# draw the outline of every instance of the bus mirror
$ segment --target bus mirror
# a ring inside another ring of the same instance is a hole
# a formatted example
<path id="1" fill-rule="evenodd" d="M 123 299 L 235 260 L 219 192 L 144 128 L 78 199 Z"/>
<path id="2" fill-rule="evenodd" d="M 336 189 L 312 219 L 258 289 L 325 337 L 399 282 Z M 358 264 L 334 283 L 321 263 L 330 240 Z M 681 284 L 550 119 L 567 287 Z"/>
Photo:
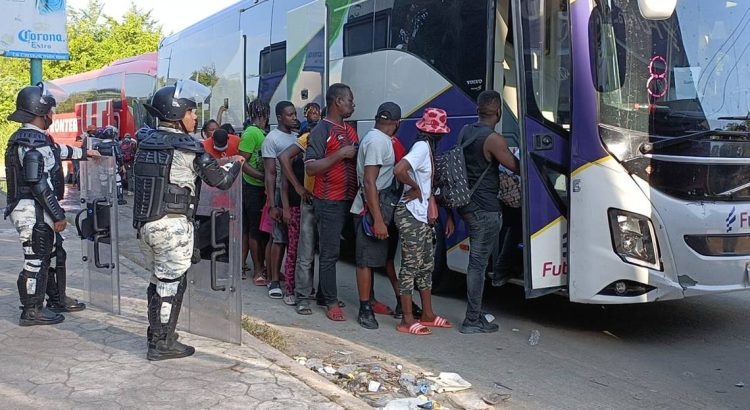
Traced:
<path id="1" fill-rule="evenodd" d="M 652 20 L 665 20 L 671 17 L 675 10 L 676 6 L 677 0 L 638 0 L 638 4 L 641 14 L 645 19 Z"/>

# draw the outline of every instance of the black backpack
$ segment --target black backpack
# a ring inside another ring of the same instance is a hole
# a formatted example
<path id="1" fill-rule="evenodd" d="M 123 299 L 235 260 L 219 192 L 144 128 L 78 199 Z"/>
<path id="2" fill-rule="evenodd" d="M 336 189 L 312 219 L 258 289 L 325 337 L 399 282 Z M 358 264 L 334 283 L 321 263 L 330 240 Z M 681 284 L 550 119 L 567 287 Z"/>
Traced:
<path id="1" fill-rule="evenodd" d="M 475 183 L 473 187 L 469 188 L 466 166 L 466 162 L 463 150 L 480 137 L 475 137 L 465 142 L 463 141 L 465 133 L 471 125 L 467 125 L 460 132 L 457 143 L 455 147 L 435 157 L 434 183 L 433 190 L 436 201 L 442 208 L 453 209 L 460 208 L 469 204 L 472 196 L 479 184 L 487 174 L 493 163 L 490 163 Z"/>

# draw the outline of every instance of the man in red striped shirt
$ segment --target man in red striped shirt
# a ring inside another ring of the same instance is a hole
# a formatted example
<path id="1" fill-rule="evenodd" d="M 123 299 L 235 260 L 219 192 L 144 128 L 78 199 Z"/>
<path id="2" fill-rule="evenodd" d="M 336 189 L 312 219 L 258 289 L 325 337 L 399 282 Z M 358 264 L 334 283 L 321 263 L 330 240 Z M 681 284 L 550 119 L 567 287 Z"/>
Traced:
<path id="1" fill-rule="evenodd" d="M 326 93 L 327 115 L 311 132 L 305 156 L 306 172 L 315 178 L 314 198 L 313 202 L 318 226 L 320 255 L 319 260 L 320 290 L 328 309 L 327 318 L 336 321 L 346 321 L 345 317 L 338 303 L 336 275 L 336 266 L 340 250 L 340 236 L 358 188 L 356 169 L 356 156 L 359 139 L 355 130 L 344 121 L 352 115 L 355 107 L 353 94 L 349 86 L 342 84 L 332 84 Z"/>

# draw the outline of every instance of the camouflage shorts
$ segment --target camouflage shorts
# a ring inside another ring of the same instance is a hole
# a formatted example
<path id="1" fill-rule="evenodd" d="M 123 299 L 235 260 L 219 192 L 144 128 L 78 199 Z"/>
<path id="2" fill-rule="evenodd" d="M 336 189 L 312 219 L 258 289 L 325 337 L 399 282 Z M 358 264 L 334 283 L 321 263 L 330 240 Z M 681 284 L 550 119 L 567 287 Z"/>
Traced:
<path id="1" fill-rule="evenodd" d="M 434 256 L 435 252 L 434 241 L 434 229 L 429 225 L 417 220 L 403 204 L 398 204 L 395 213 L 395 220 L 401 239 L 401 268 L 398 275 L 400 295 L 411 295 L 415 286 L 419 290 L 431 289 L 432 284 L 432 272 L 434 268 Z"/>

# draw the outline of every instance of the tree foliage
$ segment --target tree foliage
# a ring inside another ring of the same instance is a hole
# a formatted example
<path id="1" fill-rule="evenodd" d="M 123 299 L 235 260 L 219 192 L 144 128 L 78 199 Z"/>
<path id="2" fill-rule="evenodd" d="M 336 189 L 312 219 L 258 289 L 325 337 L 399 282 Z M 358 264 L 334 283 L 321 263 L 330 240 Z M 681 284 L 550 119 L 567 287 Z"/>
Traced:
<path id="1" fill-rule="evenodd" d="M 68 12 L 68 27 L 69 49 L 71 57 L 70 61 L 45 61 L 45 78 L 56 78 L 100 68 L 116 60 L 141 54 L 156 51 L 162 35 L 161 28 L 153 19 L 150 11 L 146 12 L 139 10 L 133 4 L 120 21 L 102 13 L 103 5 L 102 0 L 90 0 L 87 7 L 83 9 L 70 8 Z"/>
<path id="2" fill-rule="evenodd" d="M 68 23 L 67 27 L 70 57 L 70 61 L 43 61 L 43 74 L 45 79 L 54 79 L 100 68 L 116 60 L 156 51 L 162 36 L 162 28 L 153 18 L 150 11 L 141 11 L 133 4 L 120 20 L 106 15 L 102 12 L 104 3 L 102 0 L 89 0 L 88 6 L 80 9 L 68 7 Z M 5 141 L 8 137 L 7 130 L 17 127 L 7 122 L 6 118 L 15 108 L 15 96 L 20 89 L 29 83 L 29 60 L 23 59 L 0 57 L 0 132 L 0 149 L 4 152 Z"/>

